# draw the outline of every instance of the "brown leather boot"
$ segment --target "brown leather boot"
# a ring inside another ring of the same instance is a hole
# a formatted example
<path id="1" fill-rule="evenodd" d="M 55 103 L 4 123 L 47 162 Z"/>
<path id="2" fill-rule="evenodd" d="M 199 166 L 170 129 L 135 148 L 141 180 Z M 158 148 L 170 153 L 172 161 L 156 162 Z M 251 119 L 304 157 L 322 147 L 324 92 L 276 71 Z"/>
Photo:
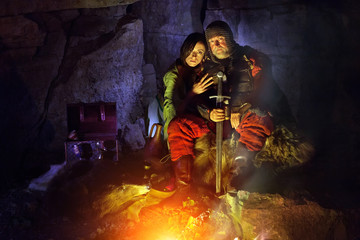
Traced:
<path id="1" fill-rule="evenodd" d="M 241 189 L 246 181 L 250 178 L 253 173 L 254 169 L 253 160 L 256 154 L 256 152 L 251 151 L 247 149 L 245 145 L 244 145 L 240 143 L 239 144 L 236 150 L 233 165 L 231 171 L 232 176 L 231 177 L 229 186 L 227 186 L 227 191 L 232 191 Z"/>
<path id="2" fill-rule="evenodd" d="M 191 181 L 191 168 L 193 161 L 193 157 L 190 155 L 186 155 L 179 158 L 179 159 L 174 162 L 173 161 L 174 166 L 175 178 L 176 182 L 176 186 L 179 188 L 189 185 Z"/>
<path id="3" fill-rule="evenodd" d="M 193 161 L 193 157 L 190 155 L 186 155 L 173 162 L 173 166 L 175 175 L 175 180 L 176 190 L 175 194 L 171 197 L 171 205 L 182 205 L 182 202 L 186 200 L 190 195 L 191 177 L 191 173 Z"/>

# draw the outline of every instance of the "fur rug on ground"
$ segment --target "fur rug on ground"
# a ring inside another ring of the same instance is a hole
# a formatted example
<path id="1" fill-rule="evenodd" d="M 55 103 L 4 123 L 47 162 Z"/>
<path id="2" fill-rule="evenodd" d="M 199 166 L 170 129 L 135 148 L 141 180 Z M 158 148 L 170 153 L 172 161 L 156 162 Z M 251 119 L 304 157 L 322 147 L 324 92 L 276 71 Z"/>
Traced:
<path id="1" fill-rule="evenodd" d="M 313 145 L 302 136 L 301 135 L 291 131 L 284 126 L 278 125 L 272 133 L 267 139 L 262 149 L 256 156 L 254 160 L 254 165 L 259 168 L 263 163 L 268 162 L 272 163 L 277 171 L 280 171 L 288 168 L 302 165 L 307 162 L 311 159 L 315 151 Z"/>
<path id="2" fill-rule="evenodd" d="M 277 172 L 293 167 L 302 165 L 306 162 L 310 160 L 314 153 L 314 147 L 303 137 L 301 135 L 291 131 L 284 126 L 280 125 L 279 124 L 267 139 L 264 146 L 261 151 L 258 152 L 252 160 L 253 166 L 259 168 L 265 163 L 270 163 Z M 195 149 L 196 158 L 194 162 L 193 177 L 196 183 L 203 184 L 214 187 L 216 182 L 216 134 L 210 133 L 196 140 Z M 222 152 L 222 174 L 221 185 L 225 191 L 233 175 L 237 170 L 234 163 L 235 163 L 234 159 L 236 154 L 236 150 L 239 144 L 237 134 L 233 134 L 231 138 L 223 141 Z"/>

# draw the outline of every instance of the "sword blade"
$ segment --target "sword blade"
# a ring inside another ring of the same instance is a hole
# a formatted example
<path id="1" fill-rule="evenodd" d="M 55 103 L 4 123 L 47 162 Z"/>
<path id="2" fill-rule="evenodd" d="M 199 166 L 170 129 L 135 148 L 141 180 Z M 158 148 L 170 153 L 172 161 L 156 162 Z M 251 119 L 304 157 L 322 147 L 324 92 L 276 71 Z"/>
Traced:
<path id="1" fill-rule="evenodd" d="M 221 180 L 222 162 L 222 141 L 223 135 L 223 122 L 217 122 L 216 125 L 216 193 L 219 194 L 221 193 Z"/>
<path id="2" fill-rule="evenodd" d="M 216 125 L 216 194 L 220 194 L 221 192 L 221 180 L 222 160 L 222 149 L 223 129 L 223 122 L 217 122 Z M 216 103 L 217 107 L 219 108 L 223 107 L 221 106 L 223 99 L 221 98 L 222 94 L 222 86 L 223 74 L 224 73 L 220 72 L 217 75 L 219 79 L 218 78 L 217 93 L 218 97 Z"/>

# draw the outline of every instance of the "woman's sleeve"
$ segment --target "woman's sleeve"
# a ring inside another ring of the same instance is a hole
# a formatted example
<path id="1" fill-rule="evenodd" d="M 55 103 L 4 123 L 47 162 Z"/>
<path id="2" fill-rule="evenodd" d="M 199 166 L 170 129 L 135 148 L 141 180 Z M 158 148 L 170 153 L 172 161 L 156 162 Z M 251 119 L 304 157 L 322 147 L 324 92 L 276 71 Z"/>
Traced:
<path id="1" fill-rule="evenodd" d="M 165 123 L 164 130 L 164 134 L 168 135 L 167 134 L 167 128 L 169 124 L 170 121 L 175 117 L 176 113 L 176 109 L 174 103 L 174 94 L 176 82 L 179 76 L 175 73 L 172 71 L 168 71 L 165 75 L 163 79 L 165 89 L 164 94 L 164 104 L 163 115 Z"/>

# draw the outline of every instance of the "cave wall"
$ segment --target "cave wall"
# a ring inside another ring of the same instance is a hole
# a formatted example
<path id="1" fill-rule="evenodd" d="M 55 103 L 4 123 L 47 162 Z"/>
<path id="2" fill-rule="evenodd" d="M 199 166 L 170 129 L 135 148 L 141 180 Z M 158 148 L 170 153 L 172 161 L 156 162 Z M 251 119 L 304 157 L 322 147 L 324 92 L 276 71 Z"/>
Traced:
<path id="1" fill-rule="evenodd" d="M 40 0 L 38 9 L 23 8 L 19 15 L 10 15 L 20 13 L 12 11 L 21 3 L 9 2 L 7 12 L 1 6 L 0 27 L 0 69 L 1 109 L 7 115 L 0 120 L 1 144 L 1 162 L 3 166 L 1 176 L 4 182 L 10 182 L 13 177 L 32 177 L 47 170 L 50 163 L 64 161 L 64 143 L 68 134 L 66 115 L 66 104 L 84 102 L 117 102 L 117 125 L 120 135 L 126 139 L 122 134 L 123 129 L 135 128 L 133 133 L 142 138 L 136 142 L 135 150 L 144 147 L 143 130 L 143 118 L 146 105 L 146 94 L 156 95 L 156 87 L 143 91 L 143 87 L 150 84 L 145 82 L 153 79 L 144 78 L 142 72 L 144 66 L 143 57 L 143 20 L 128 15 L 126 10 L 131 1 L 124 4 L 102 1 L 97 5 L 88 1 L 82 5 L 78 2 L 73 6 L 68 2 L 64 5 L 41 5 Z"/>
<path id="2" fill-rule="evenodd" d="M 145 142 L 142 138 L 146 108 L 153 95 L 162 88 L 162 77 L 171 63 L 178 57 L 181 44 L 188 34 L 196 31 L 201 32 L 211 21 L 219 19 L 226 21 L 233 30 L 236 41 L 241 45 L 248 45 L 268 55 L 272 61 L 273 77 L 287 97 L 291 108 L 300 126 L 320 147 L 325 146 L 328 153 L 323 155 L 324 159 L 335 154 L 341 159 L 346 158 L 346 167 L 360 169 L 355 160 L 359 155 L 359 99 L 356 89 L 359 89 L 358 77 L 360 61 L 356 58 L 359 54 L 359 4 L 354 1 L 321 1 L 268 0 L 264 1 L 206 0 L 182 0 L 178 1 L 164 0 L 118 1 L 33 1 L 29 2 L 5 0 L 0 3 L 0 80 L 1 111 L 6 115 L 0 120 L 1 143 L 1 161 L 6 165 L 1 174 L 5 179 L 14 174 L 23 175 L 33 168 L 39 173 L 44 171 L 50 162 L 63 161 L 63 142 L 67 135 L 66 120 L 66 103 L 79 102 L 112 101 L 117 102 L 118 127 L 122 138 L 133 143 L 134 150 L 142 148 Z M 50 155 L 44 161 L 44 152 Z"/>
<path id="3" fill-rule="evenodd" d="M 21 15 L 29 13 L 38 12 L 49 12 L 54 11 L 74 9 L 91 8 L 103 8 L 116 6 L 123 5 L 129 5 L 139 0 L 101 0 L 103 1 L 95 0 L 82 0 L 74 1 L 70 0 L 50 1 L 34 0 L 30 1 L 14 0 L 3 0 L 1 3 L 0 16 L 10 16 Z"/>

